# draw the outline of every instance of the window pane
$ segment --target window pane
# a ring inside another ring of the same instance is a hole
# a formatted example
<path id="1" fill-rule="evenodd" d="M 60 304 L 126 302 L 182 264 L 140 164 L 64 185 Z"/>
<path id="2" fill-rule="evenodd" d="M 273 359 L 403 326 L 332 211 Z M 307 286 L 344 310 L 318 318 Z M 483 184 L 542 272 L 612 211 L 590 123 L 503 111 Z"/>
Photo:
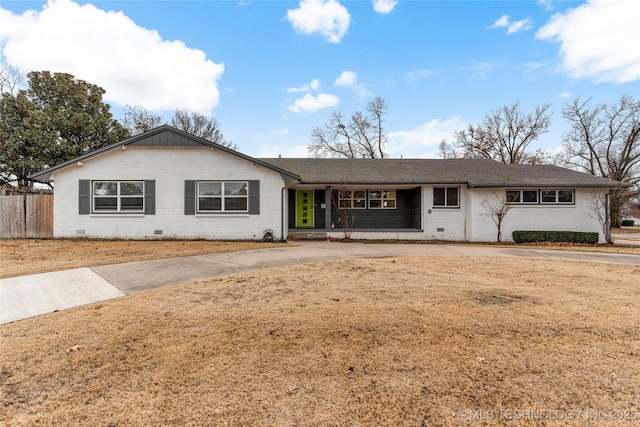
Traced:
<path id="1" fill-rule="evenodd" d="M 343 199 L 347 199 L 351 198 L 351 190 L 340 190 L 339 193 L 339 198 Z"/>
<path id="2" fill-rule="evenodd" d="M 213 195 L 222 195 L 221 188 L 221 183 L 209 182 L 202 182 L 198 184 L 198 193 L 200 196 Z"/>
<path id="3" fill-rule="evenodd" d="M 117 197 L 95 197 L 94 201 L 95 211 L 117 211 Z"/>
<path id="4" fill-rule="evenodd" d="M 143 210 L 143 197 L 122 197 L 121 200 L 121 210 L 126 211 L 139 211 Z"/>
<path id="5" fill-rule="evenodd" d="M 506 199 L 508 203 L 519 203 L 520 201 L 520 192 L 518 189 L 517 191 L 513 190 L 508 190 L 506 193 Z"/>
<path id="6" fill-rule="evenodd" d="M 523 202 L 526 203 L 537 203 L 538 197 L 538 192 L 535 190 L 528 190 L 522 192 Z"/>
<path id="7" fill-rule="evenodd" d="M 247 211 L 247 198 L 243 197 L 233 197 L 231 198 L 225 198 L 225 211 Z"/>
<path id="8" fill-rule="evenodd" d="M 120 182 L 120 195 L 143 195 L 143 182 Z"/>
<path id="9" fill-rule="evenodd" d="M 372 208 L 381 208 L 382 206 L 382 201 L 380 200 L 370 200 L 369 203 L 369 207 Z"/>
<path id="10" fill-rule="evenodd" d="M 351 200 L 349 199 L 341 199 L 339 203 L 339 208 L 344 209 L 352 208 L 351 207 Z"/>
<path id="11" fill-rule="evenodd" d="M 366 208 L 366 200 L 364 199 L 355 199 L 353 202 L 354 209 L 355 208 Z"/>
<path id="12" fill-rule="evenodd" d="M 558 202 L 563 203 L 573 203 L 573 190 L 562 190 L 558 191 Z"/>
<path id="13" fill-rule="evenodd" d="M 366 197 L 366 191 L 364 190 L 357 190 L 353 192 L 353 197 L 356 199 L 365 199 Z"/>
<path id="14" fill-rule="evenodd" d="M 248 187 L 246 183 L 241 182 L 237 183 L 233 182 L 226 182 L 224 186 L 225 191 L 225 195 L 247 195 L 247 193 Z"/>
<path id="15" fill-rule="evenodd" d="M 386 208 L 395 208 L 396 206 L 396 201 L 394 200 L 385 200 L 383 203 L 383 207 Z"/>
<path id="16" fill-rule="evenodd" d="M 554 190 L 545 190 L 541 191 L 541 201 L 544 203 L 555 203 L 556 201 L 556 191 Z"/>
<path id="17" fill-rule="evenodd" d="M 381 192 L 379 191 L 369 191 L 369 199 L 380 199 L 381 197 Z"/>
<path id="18" fill-rule="evenodd" d="M 217 197 L 200 197 L 198 200 L 198 211 L 221 211 L 221 198 Z"/>
<path id="19" fill-rule="evenodd" d="M 94 195 L 99 196 L 113 196 L 117 195 L 117 182 L 94 182 Z"/>
<path id="20" fill-rule="evenodd" d="M 434 206 L 445 206 L 445 188 L 443 187 L 441 188 L 434 188 Z"/>
<path id="21" fill-rule="evenodd" d="M 447 188 L 447 206 L 458 206 L 458 188 L 456 187 L 450 187 L 452 188 Z"/>

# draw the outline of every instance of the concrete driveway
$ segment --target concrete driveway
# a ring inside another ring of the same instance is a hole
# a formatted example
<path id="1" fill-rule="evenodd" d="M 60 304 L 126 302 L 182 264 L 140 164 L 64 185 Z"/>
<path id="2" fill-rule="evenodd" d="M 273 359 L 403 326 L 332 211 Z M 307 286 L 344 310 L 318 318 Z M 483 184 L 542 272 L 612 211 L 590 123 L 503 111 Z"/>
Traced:
<path id="1" fill-rule="evenodd" d="M 464 245 L 408 244 L 377 244 L 322 242 L 302 242 L 296 246 L 284 244 L 280 247 L 246 251 L 175 258 L 101 266 L 10 278 L 0 280 L 0 324 L 7 323 L 70 308 L 93 303 L 151 289 L 252 270 L 287 265 L 343 259 L 387 257 L 410 255 L 490 256 L 580 261 L 640 265 L 640 255 L 617 254 L 592 252 Z"/>

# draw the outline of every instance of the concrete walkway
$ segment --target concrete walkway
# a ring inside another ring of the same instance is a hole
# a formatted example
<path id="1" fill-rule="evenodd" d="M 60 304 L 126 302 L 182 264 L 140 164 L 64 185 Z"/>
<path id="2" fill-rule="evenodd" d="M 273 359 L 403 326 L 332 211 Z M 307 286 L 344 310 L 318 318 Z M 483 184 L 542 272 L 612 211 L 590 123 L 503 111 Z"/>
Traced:
<path id="1" fill-rule="evenodd" d="M 593 252 L 464 245 L 410 244 L 376 244 L 321 242 L 302 242 L 295 245 L 284 244 L 280 247 L 246 251 L 184 257 L 101 266 L 10 278 L 0 280 L 0 324 L 7 323 L 70 308 L 97 302 L 151 289 L 252 270 L 287 265 L 343 259 L 372 258 L 413 255 L 490 256 L 547 259 L 640 265 L 640 255 L 617 254 L 598 252 Z"/>

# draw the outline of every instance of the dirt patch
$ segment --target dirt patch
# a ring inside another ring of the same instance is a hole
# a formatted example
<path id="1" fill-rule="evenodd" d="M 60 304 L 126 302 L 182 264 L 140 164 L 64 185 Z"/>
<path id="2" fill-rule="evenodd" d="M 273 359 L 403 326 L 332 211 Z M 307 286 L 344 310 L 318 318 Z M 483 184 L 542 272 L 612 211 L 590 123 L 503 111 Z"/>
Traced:
<path id="1" fill-rule="evenodd" d="M 280 243 L 199 241 L 176 241 L 172 240 L 152 241 L 117 240 L 60 239 L 42 240 L 17 240 L 0 240 L 0 278 L 19 276 L 75 268 L 156 259 L 265 248 L 281 245 Z"/>
<path id="2" fill-rule="evenodd" d="M 637 421 L 640 391 L 640 268 L 631 266 L 503 258 L 405 257 L 318 263 L 262 270 L 148 292 L 0 326 L 0 418 L 8 425 L 376 425 L 427 425 L 431 426 L 486 425 L 543 426 L 634 425 Z M 549 419 L 550 410 L 556 415 L 582 410 L 579 419 Z M 511 411 L 530 411 L 530 418 L 514 418 Z M 613 411 L 626 416 L 629 422 L 612 419 Z M 593 414 L 606 414 L 608 419 L 593 419 Z"/>

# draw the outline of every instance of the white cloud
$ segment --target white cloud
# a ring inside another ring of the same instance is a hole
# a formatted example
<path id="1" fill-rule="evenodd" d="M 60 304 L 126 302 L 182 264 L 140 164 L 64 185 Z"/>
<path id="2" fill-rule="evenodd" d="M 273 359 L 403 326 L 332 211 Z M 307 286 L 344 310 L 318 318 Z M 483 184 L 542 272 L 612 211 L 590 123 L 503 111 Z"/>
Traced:
<path id="1" fill-rule="evenodd" d="M 370 94 L 362 84 L 357 81 L 357 73 L 351 71 L 345 70 L 341 74 L 334 83 L 334 86 L 338 86 L 351 87 L 357 94 L 362 96 L 366 96 Z"/>
<path id="2" fill-rule="evenodd" d="M 335 86 L 352 86 L 356 83 L 357 79 L 357 75 L 355 72 L 346 70 L 348 71 L 343 71 L 339 77 L 338 77 L 334 83 Z"/>
<path id="3" fill-rule="evenodd" d="M 312 90 L 317 91 L 320 86 L 320 82 L 318 78 L 312 80 L 309 84 L 304 84 L 303 86 L 297 87 L 290 87 L 285 90 L 289 93 L 297 93 L 304 92 L 304 93 L 308 92 Z"/>
<path id="4" fill-rule="evenodd" d="M 427 78 L 435 74 L 435 71 L 428 69 L 422 69 L 420 70 L 407 72 L 404 77 L 409 83 L 414 84 L 420 79 Z"/>
<path id="5" fill-rule="evenodd" d="M 395 7 L 398 3 L 398 1 L 394 0 L 373 0 L 373 3 L 374 11 L 381 14 L 387 14 L 391 12 Z"/>
<path id="6" fill-rule="evenodd" d="M 563 13 L 556 14 L 536 33 L 536 38 L 555 41 L 561 44 L 560 51 L 564 70 L 577 79 L 592 78 L 599 82 L 610 82 L 625 83 L 640 79 L 640 50 L 637 46 L 640 35 L 640 26 L 637 21 L 640 14 L 640 2 L 625 0 L 591 0 L 580 6 Z"/>
<path id="7" fill-rule="evenodd" d="M 393 131 L 389 132 L 389 142 L 386 147 L 391 157 L 395 157 L 414 158 L 437 157 L 438 150 L 438 146 L 443 139 L 451 140 L 455 131 L 465 127 L 466 125 L 459 116 L 453 116 L 445 120 L 437 119 L 431 120 L 416 128 L 403 131 Z"/>
<path id="8" fill-rule="evenodd" d="M 545 10 L 550 11 L 554 9 L 554 7 L 552 3 L 552 0 L 538 0 L 538 2 L 541 6 L 545 8 Z"/>
<path id="9" fill-rule="evenodd" d="M 571 93 L 569 92 L 563 92 L 558 94 L 557 93 L 557 97 L 565 99 L 571 97 Z"/>
<path id="10" fill-rule="evenodd" d="M 341 39 L 346 33 L 348 29 L 350 21 L 350 15 L 346 8 L 336 0 L 301 0 L 297 9 L 291 9 L 287 11 L 287 19 L 298 33 L 310 35 L 315 33 L 319 33 L 332 43 L 339 43 Z"/>
<path id="11" fill-rule="evenodd" d="M 54 72 L 68 72 L 78 78 L 105 88 L 105 100 L 121 106 L 128 104 L 141 105 L 152 111 L 171 110 L 180 108 L 207 113 L 219 103 L 218 81 L 225 67 L 208 59 L 203 51 L 190 48 L 180 41 L 166 41 L 155 31 L 140 27 L 128 17 L 120 12 L 102 10 L 91 4 L 80 5 L 69 0 L 49 0 L 41 11 L 28 11 L 18 16 L 0 7 L 0 44 L 5 62 L 19 66 L 26 71 L 47 70 Z"/>
<path id="12" fill-rule="evenodd" d="M 507 34 L 513 34 L 520 31 L 524 31 L 528 30 L 532 28 L 532 22 L 528 17 L 522 20 L 516 21 L 512 21 L 508 15 L 503 15 L 495 21 L 489 28 L 507 28 Z"/>
<path id="13" fill-rule="evenodd" d="M 295 113 L 306 112 L 312 113 L 324 108 L 333 107 L 337 106 L 339 103 L 339 98 L 333 95 L 320 93 L 316 96 L 308 93 L 301 98 L 295 100 L 294 104 L 289 106 L 289 110 Z"/>

